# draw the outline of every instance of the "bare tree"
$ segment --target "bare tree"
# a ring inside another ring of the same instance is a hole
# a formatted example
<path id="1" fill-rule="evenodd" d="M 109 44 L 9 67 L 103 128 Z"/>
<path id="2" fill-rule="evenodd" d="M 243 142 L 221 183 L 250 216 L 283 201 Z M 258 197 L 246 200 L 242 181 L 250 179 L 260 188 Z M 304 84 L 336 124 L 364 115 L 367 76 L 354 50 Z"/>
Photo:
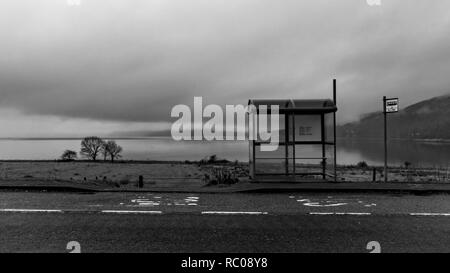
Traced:
<path id="1" fill-rule="evenodd" d="M 77 157 L 77 153 L 75 151 L 69 150 L 65 150 L 61 156 L 61 160 L 66 161 L 72 161 L 76 159 Z"/>
<path id="2" fill-rule="evenodd" d="M 81 145 L 81 149 L 80 154 L 95 161 L 102 148 L 104 144 L 104 142 L 101 138 L 94 136 L 90 136 L 92 137 L 87 137 L 82 140 Z"/>
<path id="3" fill-rule="evenodd" d="M 120 153 L 123 151 L 122 147 L 116 143 L 117 142 L 111 140 L 106 142 L 103 147 L 103 152 L 105 159 L 108 154 L 112 162 L 114 162 L 114 160 L 121 157 Z"/>

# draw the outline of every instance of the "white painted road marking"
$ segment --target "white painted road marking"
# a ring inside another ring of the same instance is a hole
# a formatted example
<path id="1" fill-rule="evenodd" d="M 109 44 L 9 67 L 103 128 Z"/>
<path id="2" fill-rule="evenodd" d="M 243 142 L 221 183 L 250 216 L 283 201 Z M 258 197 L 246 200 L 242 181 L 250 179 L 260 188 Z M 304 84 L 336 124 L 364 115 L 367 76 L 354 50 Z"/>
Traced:
<path id="1" fill-rule="evenodd" d="M 308 214 L 313 215 L 344 215 L 361 216 L 366 216 L 371 215 L 371 213 L 367 213 L 349 212 L 311 212 Z"/>
<path id="2" fill-rule="evenodd" d="M 311 215 L 334 215 L 334 213 L 332 212 L 311 212 L 307 214 Z"/>
<path id="3" fill-rule="evenodd" d="M 204 211 L 200 213 L 203 214 L 211 214 L 228 215 L 266 215 L 269 213 L 267 212 L 248 212 L 234 211 L 236 212 L 230 211 Z"/>
<path id="4" fill-rule="evenodd" d="M 117 214 L 163 214 L 163 211 L 136 210 L 70 210 L 48 209 L 0 209 L 0 213 L 67 213 L 75 213 L 79 212 L 84 213 L 94 213 Z M 202 211 L 201 214 L 204 215 L 268 215 L 268 212 L 254 211 Z M 360 212 L 308 212 L 307 215 L 319 215 L 326 216 L 335 215 L 342 216 L 346 215 L 351 216 L 368 216 L 373 215 L 372 213 Z M 450 217 L 450 213 L 407 213 L 406 215 L 413 216 L 429 216 L 434 217 L 441 216 Z M 191 212 L 194 213 L 200 213 L 198 212 Z M 406 214 L 398 214 L 400 215 L 404 215 Z"/>
<path id="5" fill-rule="evenodd" d="M 134 199 L 130 199 L 131 205 L 126 205 L 128 207 L 139 207 L 170 206 L 186 206 L 184 205 L 194 206 L 198 205 L 199 197 L 195 196 L 188 196 L 185 198 L 173 196 L 155 196 L 152 194 L 145 195 L 137 195 Z M 125 204 L 122 201 L 121 205 Z"/>
<path id="6" fill-rule="evenodd" d="M 43 213 L 41 212 L 50 213 L 61 213 L 64 211 L 60 210 L 54 210 L 36 209 L 0 209 L 0 212 L 13 212 L 30 213 Z"/>
<path id="7" fill-rule="evenodd" d="M 354 204 L 360 205 L 365 207 L 369 207 L 376 206 L 376 204 L 374 203 L 368 203 L 365 201 L 358 200 L 354 198 L 335 198 L 332 196 L 327 196 L 327 198 L 323 197 L 316 197 L 308 198 L 304 196 L 298 196 L 298 198 L 296 201 L 307 207 L 336 207 L 350 205 L 356 205 Z M 289 196 L 290 199 L 294 199 L 296 197 L 294 196 Z"/>
<path id="8" fill-rule="evenodd" d="M 411 216 L 450 216 L 450 213 L 410 213 Z"/>
<path id="9" fill-rule="evenodd" d="M 346 203 L 342 203 L 326 204 L 321 204 L 318 202 L 308 202 L 303 204 L 304 206 L 315 207 L 330 207 L 343 206 L 348 204 Z"/>
<path id="10" fill-rule="evenodd" d="M 100 212 L 104 213 L 121 214 L 162 214 L 162 211 L 150 211 L 126 210 L 103 210 Z"/>

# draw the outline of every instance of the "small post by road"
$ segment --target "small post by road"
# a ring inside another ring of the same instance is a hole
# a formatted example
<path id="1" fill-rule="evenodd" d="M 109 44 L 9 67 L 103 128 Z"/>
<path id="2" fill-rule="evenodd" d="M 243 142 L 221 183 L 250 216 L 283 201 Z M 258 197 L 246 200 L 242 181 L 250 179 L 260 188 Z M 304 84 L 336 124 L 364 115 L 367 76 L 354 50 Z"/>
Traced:
<path id="1" fill-rule="evenodd" d="M 398 112 L 398 98 L 386 98 L 386 96 L 383 96 L 383 104 L 384 124 L 384 182 L 388 182 L 388 167 L 387 163 L 388 159 L 387 152 L 388 154 L 387 141 L 387 114 L 390 113 L 394 113 Z"/>
<path id="2" fill-rule="evenodd" d="M 142 175 L 139 175 L 138 187 L 141 188 L 143 188 L 144 184 L 143 177 Z"/>

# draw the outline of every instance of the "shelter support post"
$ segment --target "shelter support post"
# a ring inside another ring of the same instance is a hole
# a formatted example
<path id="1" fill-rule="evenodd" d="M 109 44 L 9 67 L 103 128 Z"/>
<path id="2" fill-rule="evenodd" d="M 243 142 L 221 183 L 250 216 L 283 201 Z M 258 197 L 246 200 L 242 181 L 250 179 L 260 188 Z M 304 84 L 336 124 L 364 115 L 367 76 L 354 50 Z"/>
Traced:
<path id="1" fill-rule="evenodd" d="M 336 132 L 336 112 L 337 111 L 333 112 L 333 148 L 334 158 L 333 156 L 334 164 L 334 181 L 337 182 L 337 160 L 336 143 L 337 139 Z M 336 79 L 333 79 L 333 102 L 336 107 L 337 107 L 337 86 Z"/>

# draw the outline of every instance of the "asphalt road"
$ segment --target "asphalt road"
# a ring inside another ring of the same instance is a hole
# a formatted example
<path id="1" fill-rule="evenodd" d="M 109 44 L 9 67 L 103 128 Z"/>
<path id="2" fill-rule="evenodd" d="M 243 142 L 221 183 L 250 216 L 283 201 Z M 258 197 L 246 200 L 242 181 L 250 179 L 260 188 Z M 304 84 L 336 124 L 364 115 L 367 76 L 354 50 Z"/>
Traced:
<path id="1" fill-rule="evenodd" d="M 175 194 L 117 193 L 83 194 L 5 192 L 0 194 L 0 252 L 70 252 L 66 248 L 69 241 L 78 241 L 82 252 L 297 252 L 369 252 L 366 245 L 372 241 L 379 242 L 382 252 L 450 252 L 450 195 L 416 196 L 412 195 L 312 194 Z"/>

